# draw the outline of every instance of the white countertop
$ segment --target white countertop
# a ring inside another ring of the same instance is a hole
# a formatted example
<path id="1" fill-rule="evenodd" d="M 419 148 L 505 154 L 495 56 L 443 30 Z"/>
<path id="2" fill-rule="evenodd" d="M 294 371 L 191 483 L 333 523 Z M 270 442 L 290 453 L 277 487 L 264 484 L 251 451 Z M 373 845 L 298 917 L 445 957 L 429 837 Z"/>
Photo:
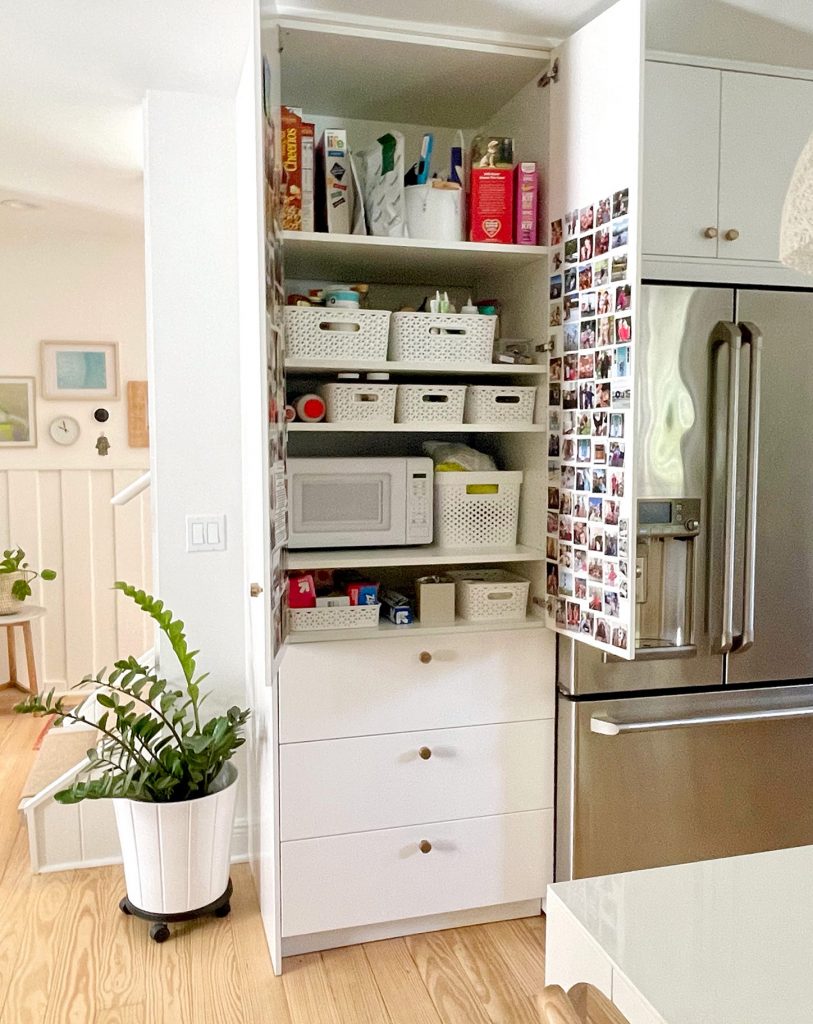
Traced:
<path id="1" fill-rule="evenodd" d="M 813 845 L 799 848 L 559 883 L 549 886 L 635 988 L 669 1024 L 813 1024 Z"/>

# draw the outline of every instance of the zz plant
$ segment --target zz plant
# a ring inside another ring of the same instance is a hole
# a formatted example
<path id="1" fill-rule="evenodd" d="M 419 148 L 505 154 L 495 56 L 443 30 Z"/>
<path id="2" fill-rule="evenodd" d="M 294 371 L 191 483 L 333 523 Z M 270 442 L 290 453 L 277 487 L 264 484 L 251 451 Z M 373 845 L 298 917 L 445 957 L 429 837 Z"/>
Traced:
<path id="1" fill-rule="evenodd" d="M 96 726 L 103 736 L 98 745 L 86 752 L 89 762 L 86 777 L 75 781 L 69 788 L 55 794 L 55 800 L 68 805 L 85 799 L 124 798 L 153 802 L 178 802 L 206 796 L 226 763 L 244 742 L 242 730 L 251 712 L 234 706 L 225 713 L 202 722 L 200 686 L 207 674 L 198 675 L 195 657 L 199 651 L 189 651 L 183 625 L 161 601 L 125 583 L 120 581 L 114 585 L 155 621 L 169 641 L 183 675 L 183 686 L 176 688 L 131 657 L 117 661 L 105 679 L 105 670 L 83 679 L 81 685 L 93 682 L 102 687 L 95 699 L 104 710 L 97 722 L 65 706 L 63 698 L 55 699 L 53 690 L 43 695 L 33 694 L 14 709 L 20 713 L 57 715 L 57 725 L 66 719 Z"/>
<path id="2" fill-rule="evenodd" d="M 25 553 L 20 547 L 3 551 L 3 557 L 0 561 L 0 575 L 20 573 L 22 577 L 14 581 L 11 588 L 11 596 L 18 601 L 23 601 L 32 595 L 31 582 L 38 577 L 45 581 L 53 581 L 56 577 L 56 571 L 49 569 L 44 569 L 38 572 L 32 568 L 25 560 Z"/>

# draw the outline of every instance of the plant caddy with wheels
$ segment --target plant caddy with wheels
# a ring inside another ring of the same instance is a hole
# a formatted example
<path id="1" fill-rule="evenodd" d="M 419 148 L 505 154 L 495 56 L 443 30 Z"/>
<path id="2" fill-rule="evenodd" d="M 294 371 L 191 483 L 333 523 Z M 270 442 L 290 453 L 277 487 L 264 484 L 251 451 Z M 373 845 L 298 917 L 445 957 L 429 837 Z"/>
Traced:
<path id="1" fill-rule="evenodd" d="M 175 619 L 161 601 L 123 582 L 114 585 L 153 618 L 165 635 L 180 666 L 183 681 L 176 687 L 131 656 L 116 662 L 112 671 L 86 677 L 79 686 L 95 683 L 100 687 L 90 708 L 87 701 L 80 709 L 67 708 L 53 693 L 33 694 L 14 709 L 21 713 L 57 715 L 56 725 L 71 720 L 95 727 L 101 733 L 97 746 L 87 751 L 88 764 L 82 778 L 54 796 L 59 803 L 71 804 L 87 799 L 113 799 L 122 851 L 127 894 L 119 904 L 122 911 L 151 921 L 150 935 L 157 943 L 167 940 L 171 923 L 209 914 L 227 916 L 232 888 L 229 876 L 230 851 L 236 796 L 237 771 L 231 760 L 236 749 L 244 743 L 243 728 L 251 712 L 236 707 L 202 722 L 200 684 L 207 674 L 197 675 L 196 651 L 189 651 L 182 621 Z"/>

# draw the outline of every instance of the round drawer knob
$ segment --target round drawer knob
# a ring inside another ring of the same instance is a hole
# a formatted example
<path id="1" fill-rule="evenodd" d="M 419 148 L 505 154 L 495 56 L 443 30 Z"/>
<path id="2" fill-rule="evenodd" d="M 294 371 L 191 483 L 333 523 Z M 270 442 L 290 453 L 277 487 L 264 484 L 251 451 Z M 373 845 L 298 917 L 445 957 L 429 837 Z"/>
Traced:
<path id="1" fill-rule="evenodd" d="M 731 241 L 735 241 L 739 238 L 740 232 L 736 229 L 730 229 L 725 232 L 724 236 L 726 240 Z"/>
<path id="2" fill-rule="evenodd" d="M 708 226 L 703 232 L 705 237 L 709 239 L 715 239 L 718 235 L 718 229 L 713 226 Z"/>
<path id="3" fill-rule="evenodd" d="M 689 519 L 686 524 L 687 529 L 691 531 L 697 531 L 700 525 L 699 521 L 695 519 Z"/>
<path id="4" fill-rule="evenodd" d="M 418 752 L 421 759 L 426 760 L 430 759 L 432 755 L 431 749 L 423 745 Z"/>
<path id="5" fill-rule="evenodd" d="M 427 854 L 432 851 L 432 845 L 429 841 L 424 839 L 420 841 L 419 846 L 420 853 Z"/>
<path id="6" fill-rule="evenodd" d="M 422 651 L 419 656 L 419 659 L 422 664 L 429 664 L 432 660 L 432 656 L 430 652 L 426 651 Z"/>

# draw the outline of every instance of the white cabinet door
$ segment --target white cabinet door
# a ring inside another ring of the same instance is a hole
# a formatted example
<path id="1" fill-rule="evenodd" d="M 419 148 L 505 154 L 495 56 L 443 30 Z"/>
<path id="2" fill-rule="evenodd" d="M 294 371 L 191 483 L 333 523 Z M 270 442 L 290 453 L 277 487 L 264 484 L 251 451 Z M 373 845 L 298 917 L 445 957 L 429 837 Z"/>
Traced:
<path id="1" fill-rule="evenodd" d="M 781 213 L 785 195 L 799 154 L 813 131 L 813 82 L 737 72 L 724 72 L 722 78 L 721 151 L 719 206 L 720 258 L 778 262 Z M 730 238 L 728 232 L 738 232 L 738 237 Z"/>
<path id="2" fill-rule="evenodd" d="M 718 252 L 718 198 L 721 70 L 648 61 L 645 70 L 642 245 L 644 254 L 715 258 Z"/>

